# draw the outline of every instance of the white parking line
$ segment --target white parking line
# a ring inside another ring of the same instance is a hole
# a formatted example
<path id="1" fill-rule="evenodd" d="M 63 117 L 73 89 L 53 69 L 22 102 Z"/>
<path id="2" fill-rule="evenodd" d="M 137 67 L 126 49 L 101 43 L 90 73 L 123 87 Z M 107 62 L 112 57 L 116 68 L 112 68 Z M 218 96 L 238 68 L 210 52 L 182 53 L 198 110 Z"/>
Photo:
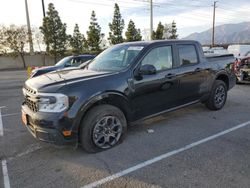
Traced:
<path id="1" fill-rule="evenodd" d="M 22 157 L 29 154 L 39 150 L 43 148 L 40 144 L 33 144 L 29 146 L 28 149 L 20 153 L 19 153 L 12 157 L 7 158 L 8 161 L 10 161 L 20 157 Z"/>
<path id="2" fill-rule="evenodd" d="M 2 108 L 6 108 L 6 106 L 0 106 L 0 110 Z"/>
<path id="3" fill-rule="evenodd" d="M 10 188 L 9 177 L 8 175 L 7 164 L 6 160 L 2 160 L 2 169 L 4 184 L 4 188 Z M 5 108 L 6 107 L 2 106 L 0 108 L 0 136 L 2 137 L 4 135 L 3 128 L 3 123 L 2 119 L 1 108 Z"/>
<path id="4" fill-rule="evenodd" d="M 91 188 L 96 187 L 113 180 L 123 176 L 140 169 L 157 162 L 172 156 L 184 151 L 188 150 L 199 145 L 215 139 L 231 132 L 244 127 L 248 125 L 250 125 L 250 121 L 249 121 L 247 122 L 246 122 L 216 134 L 203 139 L 185 146 L 176 150 L 166 153 L 151 159 L 138 164 L 134 166 L 124 170 L 112 175 L 97 181 L 84 186 L 81 188 Z"/>
<path id="5" fill-rule="evenodd" d="M 1 107 L 0 109 L 0 136 L 3 136 L 4 132 L 3 134 L 3 124 L 2 120 Z"/>
<path id="6" fill-rule="evenodd" d="M 10 188 L 10 183 L 8 174 L 7 165 L 7 164 L 6 160 L 2 160 L 2 168 L 3 176 L 4 184 L 4 188 Z"/>

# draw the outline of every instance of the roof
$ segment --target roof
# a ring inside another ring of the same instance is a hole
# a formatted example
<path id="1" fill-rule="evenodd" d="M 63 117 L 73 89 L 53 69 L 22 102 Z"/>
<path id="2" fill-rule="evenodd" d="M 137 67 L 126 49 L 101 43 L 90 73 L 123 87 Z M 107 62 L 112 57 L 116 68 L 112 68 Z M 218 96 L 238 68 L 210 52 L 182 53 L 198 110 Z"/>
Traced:
<path id="1" fill-rule="evenodd" d="M 95 57 L 97 55 L 89 54 L 78 54 L 80 55 L 76 55 L 66 56 L 69 57 Z"/>
<path id="2" fill-rule="evenodd" d="M 143 46 L 151 44 L 160 43 L 165 43 L 169 42 L 171 43 L 173 42 L 178 43 L 182 42 L 181 43 L 185 42 L 186 43 L 190 43 L 188 42 L 193 43 L 197 42 L 196 43 L 198 42 L 194 40 L 182 40 L 176 39 L 172 39 L 170 40 L 159 40 L 145 41 L 141 41 L 129 42 L 121 43 L 121 45 L 125 45 L 129 44 L 136 45 L 143 45 Z"/>

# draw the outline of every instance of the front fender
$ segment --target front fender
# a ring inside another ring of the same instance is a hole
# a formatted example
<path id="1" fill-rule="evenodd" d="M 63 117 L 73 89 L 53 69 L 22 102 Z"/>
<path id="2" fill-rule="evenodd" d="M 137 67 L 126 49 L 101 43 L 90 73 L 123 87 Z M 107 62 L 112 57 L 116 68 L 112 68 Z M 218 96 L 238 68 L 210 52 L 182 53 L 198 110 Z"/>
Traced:
<path id="1" fill-rule="evenodd" d="M 92 107 L 97 104 L 101 104 L 103 103 L 107 104 L 107 103 L 112 105 L 117 106 L 123 111 L 127 119 L 129 120 L 132 116 L 131 110 L 129 106 L 129 101 L 127 97 L 121 93 L 116 91 L 105 91 L 107 92 L 98 93 L 93 96 L 89 99 L 87 101 L 83 102 L 80 108 L 77 113 L 74 124 L 73 129 L 75 131 L 79 131 L 79 128 L 82 120 L 87 111 Z"/>

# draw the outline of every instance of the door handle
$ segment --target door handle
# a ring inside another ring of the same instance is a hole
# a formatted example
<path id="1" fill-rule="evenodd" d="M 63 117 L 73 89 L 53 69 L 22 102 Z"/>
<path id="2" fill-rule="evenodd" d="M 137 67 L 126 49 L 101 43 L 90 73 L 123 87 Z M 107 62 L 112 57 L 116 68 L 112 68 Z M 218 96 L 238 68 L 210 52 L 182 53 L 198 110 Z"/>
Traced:
<path id="1" fill-rule="evenodd" d="M 164 77 L 170 79 L 176 76 L 175 74 L 171 73 L 168 74 Z"/>

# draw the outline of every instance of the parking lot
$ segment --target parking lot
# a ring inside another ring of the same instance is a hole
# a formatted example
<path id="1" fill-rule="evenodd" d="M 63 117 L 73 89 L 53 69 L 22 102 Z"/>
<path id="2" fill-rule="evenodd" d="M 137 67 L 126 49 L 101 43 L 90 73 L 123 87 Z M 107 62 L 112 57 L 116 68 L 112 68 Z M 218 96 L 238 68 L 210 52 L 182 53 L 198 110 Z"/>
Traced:
<path id="1" fill-rule="evenodd" d="M 21 122 L 20 108 L 22 101 L 22 86 L 26 77 L 25 71 L 6 71 L 0 73 L 0 128 L 3 132 L 0 136 L 0 158 L 1 162 L 0 179 L 0 188 L 15 187 L 37 187 L 91 187 L 95 186 L 106 187 L 242 187 L 250 187 L 250 85 L 236 85 L 228 94 L 228 99 L 224 108 L 219 111 L 210 111 L 201 104 L 194 105 L 177 111 L 168 113 L 142 122 L 135 126 L 129 127 L 128 134 L 123 143 L 116 147 L 107 151 L 95 154 L 88 154 L 81 149 L 73 146 L 57 147 L 35 140 Z"/>

